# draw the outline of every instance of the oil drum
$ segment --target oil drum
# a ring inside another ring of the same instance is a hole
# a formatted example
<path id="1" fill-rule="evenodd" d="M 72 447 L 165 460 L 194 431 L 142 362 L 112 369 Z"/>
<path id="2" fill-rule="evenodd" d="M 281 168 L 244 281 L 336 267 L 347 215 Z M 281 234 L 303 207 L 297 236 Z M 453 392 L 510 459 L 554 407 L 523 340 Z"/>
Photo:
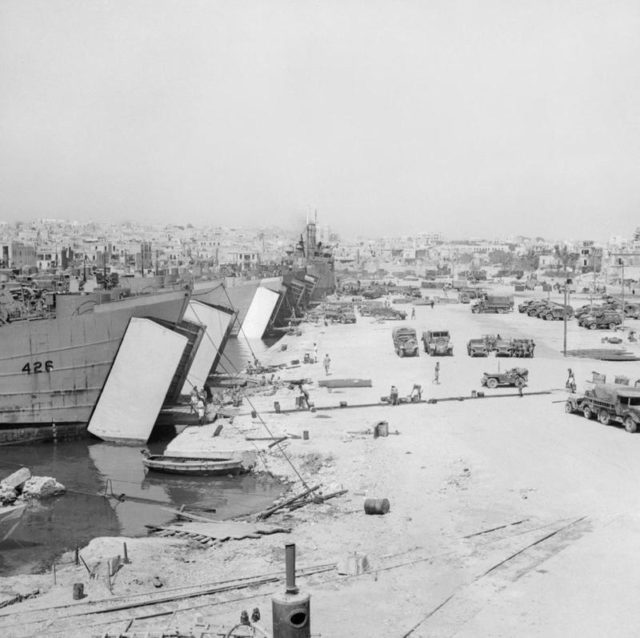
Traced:
<path id="1" fill-rule="evenodd" d="M 364 506 L 364 510 L 366 514 L 371 515 L 384 515 L 390 511 L 390 504 L 389 500 L 385 498 L 379 499 L 367 498 L 369 499 L 365 499 Z"/>

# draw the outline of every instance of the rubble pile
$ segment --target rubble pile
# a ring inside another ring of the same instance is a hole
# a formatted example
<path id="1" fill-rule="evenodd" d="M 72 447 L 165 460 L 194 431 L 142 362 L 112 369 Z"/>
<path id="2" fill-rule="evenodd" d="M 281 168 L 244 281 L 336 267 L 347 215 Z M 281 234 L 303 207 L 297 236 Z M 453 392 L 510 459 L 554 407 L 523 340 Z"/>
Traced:
<path id="1" fill-rule="evenodd" d="M 17 501 L 46 498 L 63 494 L 66 490 L 65 486 L 60 483 L 53 477 L 39 477 L 31 475 L 31 471 L 24 466 L 1 481 L 0 482 L 0 505 L 10 505 Z"/>

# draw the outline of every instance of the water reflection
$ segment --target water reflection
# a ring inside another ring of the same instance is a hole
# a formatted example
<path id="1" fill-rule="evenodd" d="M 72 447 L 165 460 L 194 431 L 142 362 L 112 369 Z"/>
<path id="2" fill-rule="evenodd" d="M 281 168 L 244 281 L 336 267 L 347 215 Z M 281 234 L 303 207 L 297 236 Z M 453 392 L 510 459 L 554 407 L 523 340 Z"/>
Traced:
<path id="1" fill-rule="evenodd" d="M 0 477 L 6 476 L 21 466 L 29 467 L 33 475 L 53 476 L 67 487 L 68 492 L 63 496 L 30 504 L 10 538 L 0 543 L 0 575 L 38 571 L 49 567 L 52 561 L 63 552 L 87 544 L 93 537 L 118 535 L 141 536 L 147 533 L 146 525 L 161 525 L 173 519 L 171 511 L 184 505 L 186 509 L 220 519 L 257 511 L 268 506 L 281 492 L 281 484 L 271 479 L 249 475 L 234 477 L 184 477 L 145 472 L 139 447 L 119 446 L 90 439 L 53 444 L 21 445 L 0 448 Z M 223 358 L 224 370 L 233 373 L 244 367 L 254 352 L 259 359 L 270 345 L 262 341 L 247 341 L 241 337 L 230 339 Z M 159 440 L 149 444 L 148 448 L 154 453 L 162 453 L 168 440 Z"/>
<path id="2" fill-rule="evenodd" d="M 11 537 L 0 544 L 0 575 L 39 571 L 49 566 L 55 557 L 63 552 L 85 544 L 94 537 L 119 535 L 140 536 L 147 534 L 146 525 L 163 525 L 175 518 L 172 511 L 184 505 L 187 510 L 214 518 L 223 519 L 266 508 L 282 490 L 278 481 L 251 475 L 236 477 L 186 477 L 145 473 L 139 448 L 84 440 L 61 443 L 11 447 L 10 462 L 5 449 L 0 460 L 0 476 L 5 476 L 21 465 L 31 468 L 33 474 L 55 476 L 69 491 L 63 496 L 40 502 L 31 502 Z M 159 441 L 150 446 L 153 452 L 161 452 L 167 441 Z"/>

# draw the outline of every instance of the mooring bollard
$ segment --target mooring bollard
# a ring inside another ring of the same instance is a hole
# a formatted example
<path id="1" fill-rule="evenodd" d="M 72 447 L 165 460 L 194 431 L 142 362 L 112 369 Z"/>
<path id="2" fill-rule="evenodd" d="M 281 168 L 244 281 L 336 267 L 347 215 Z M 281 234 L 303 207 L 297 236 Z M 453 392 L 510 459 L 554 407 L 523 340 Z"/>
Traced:
<path id="1" fill-rule="evenodd" d="M 307 430 L 303 430 L 303 440 L 309 440 L 309 431 Z"/>
<path id="2" fill-rule="evenodd" d="M 272 599 L 273 638 L 310 638 L 310 595 L 299 592 L 295 582 L 295 544 L 286 544 L 285 549 L 286 573 L 286 588 L 284 594 L 275 594 Z"/>
<path id="3" fill-rule="evenodd" d="M 73 586 L 73 600 L 80 600 L 84 598 L 84 584 L 82 583 L 74 583 Z"/>
<path id="4" fill-rule="evenodd" d="M 256 410 L 252 410 L 251 412 L 251 416 L 253 419 L 257 418 L 257 414 Z"/>
<path id="5" fill-rule="evenodd" d="M 274 408 L 276 413 L 280 413 L 280 405 L 279 401 L 274 401 Z"/>
<path id="6" fill-rule="evenodd" d="M 347 401 L 340 401 L 339 406 L 340 407 L 342 408 L 347 407 Z"/>
<path id="7" fill-rule="evenodd" d="M 369 499 L 365 499 L 364 506 L 364 510 L 366 514 L 371 515 L 382 515 L 387 514 L 390 510 L 390 504 L 389 500 L 385 498 L 379 499 L 367 498 Z"/>

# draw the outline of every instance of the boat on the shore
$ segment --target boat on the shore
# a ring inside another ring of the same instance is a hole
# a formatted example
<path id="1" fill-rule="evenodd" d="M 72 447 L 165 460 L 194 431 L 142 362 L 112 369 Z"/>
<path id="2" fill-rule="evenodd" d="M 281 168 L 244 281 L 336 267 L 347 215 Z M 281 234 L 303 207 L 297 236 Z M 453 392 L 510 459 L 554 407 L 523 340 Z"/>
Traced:
<path id="1" fill-rule="evenodd" d="M 35 313 L 18 315 L 4 314 L 5 321 L 0 327 L 0 375 L 3 379 L 0 395 L 0 444 L 34 441 L 80 433 L 84 431 L 100 396 L 132 317 L 145 318 L 171 326 L 177 326 L 182 320 L 190 299 L 189 292 L 182 289 L 122 298 L 122 291 L 99 291 L 88 294 L 53 294 L 50 307 Z"/>
<path id="2" fill-rule="evenodd" d="M 8 539 L 19 524 L 22 517 L 26 509 L 26 504 L 22 503 L 0 507 L 0 542 Z"/>
<path id="3" fill-rule="evenodd" d="M 247 472 L 240 460 L 236 460 L 225 458 L 201 458 L 181 457 L 158 455 L 148 455 L 143 458 L 143 464 L 148 470 L 153 471 L 175 474 L 195 476 L 214 476 L 235 475 Z"/>

